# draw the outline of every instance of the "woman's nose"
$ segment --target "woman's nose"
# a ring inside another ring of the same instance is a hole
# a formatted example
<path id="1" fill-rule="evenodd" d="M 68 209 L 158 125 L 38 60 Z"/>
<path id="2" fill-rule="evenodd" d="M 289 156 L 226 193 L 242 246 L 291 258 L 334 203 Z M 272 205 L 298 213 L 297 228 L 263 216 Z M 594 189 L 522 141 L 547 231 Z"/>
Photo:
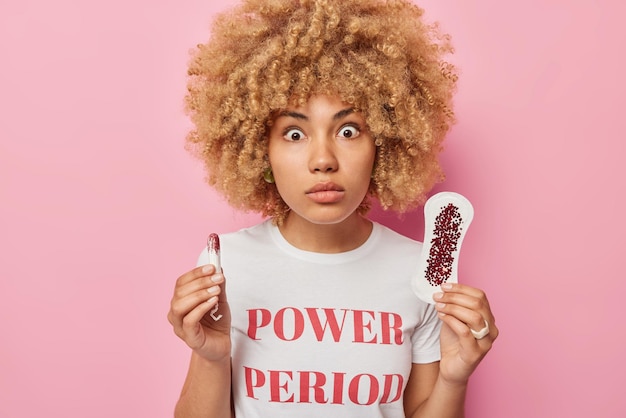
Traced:
<path id="1" fill-rule="evenodd" d="M 311 141 L 310 150 L 310 170 L 313 172 L 332 172 L 338 170 L 338 161 L 331 140 L 324 139 L 318 140 Z"/>

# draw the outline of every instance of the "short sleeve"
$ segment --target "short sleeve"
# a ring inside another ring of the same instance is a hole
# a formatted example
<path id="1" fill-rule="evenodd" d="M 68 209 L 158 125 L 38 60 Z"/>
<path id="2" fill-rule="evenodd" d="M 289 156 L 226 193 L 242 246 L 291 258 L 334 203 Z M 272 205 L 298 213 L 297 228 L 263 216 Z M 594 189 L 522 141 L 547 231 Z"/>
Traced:
<path id="1" fill-rule="evenodd" d="M 424 311 L 423 321 L 415 329 L 411 337 L 412 347 L 412 363 L 425 364 L 435 362 L 441 360 L 440 341 L 441 320 L 438 317 L 434 305 L 429 304 Z"/>

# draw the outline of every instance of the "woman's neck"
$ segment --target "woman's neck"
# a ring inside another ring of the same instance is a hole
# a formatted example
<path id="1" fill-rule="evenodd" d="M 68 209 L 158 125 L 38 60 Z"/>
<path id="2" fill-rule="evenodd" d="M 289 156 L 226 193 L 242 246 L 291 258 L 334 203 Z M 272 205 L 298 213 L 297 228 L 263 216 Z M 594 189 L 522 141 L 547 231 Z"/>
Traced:
<path id="1" fill-rule="evenodd" d="M 315 224 L 291 212 L 279 229 L 284 238 L 293 246 L 302 250 L 320 253 L 337 253 L 344 252 L 356 249 L 366 242 L 370 235 L 372 230 L 372 222 L 366 218 L 356 213 L 353 214 L 342 222 L 334 224 Z"/>

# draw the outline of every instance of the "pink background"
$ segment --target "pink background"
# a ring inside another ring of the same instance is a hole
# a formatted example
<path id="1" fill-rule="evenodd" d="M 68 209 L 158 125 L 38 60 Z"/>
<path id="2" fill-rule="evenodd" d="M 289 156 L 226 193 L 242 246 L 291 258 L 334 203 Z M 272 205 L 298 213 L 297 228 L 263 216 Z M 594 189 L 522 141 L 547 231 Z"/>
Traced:
<path id="1" fill-rule="evenodd" d="M 0 11 L 0 417 L 170 417 L 186 370 L 189 351 L 173 334 L 165 318 L 175 278 L 193 265 L 209 231 L 224 232 L 257 222 L 257 217 L 232 212 L 203 182 L 202 168 L 183 150 L 183 137 L 189 125 L 182 109 L 188 48 L 206 39 L 209 16 L 229 2 L 118 0 L 103 2 L 23 0 L 2 0 Z M 456 103 L 459 122 L 449 136 L 443 160 L 449 179 L 437 188 L 461 192 L 473 201 L 477 214 L 465 242 L 461 264 L 462 280 L 487 290 L 502 333 L 493 349 L 472 378 L 467 417 L 626 417 L 623 304 L 626 287 L 621 261 L 625 247 L 624 138 L 625 83 L 623 2 L 535 0 L 518 3 L 495 0 L 425 0 L 420 4 L 453 36 L 462 77 Z M 415 238 L 422 237 L 420 211 L 407 215 L 404 222 L 377 210 L 373 217 Z"/>

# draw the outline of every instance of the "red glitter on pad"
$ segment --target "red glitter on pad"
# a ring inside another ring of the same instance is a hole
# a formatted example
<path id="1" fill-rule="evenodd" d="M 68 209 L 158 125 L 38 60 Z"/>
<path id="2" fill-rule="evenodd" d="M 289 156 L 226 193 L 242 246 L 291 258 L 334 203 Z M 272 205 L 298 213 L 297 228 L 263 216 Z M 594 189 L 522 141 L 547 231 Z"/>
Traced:
<path id="1" fill-rule="evenodd" d="M 458 283 L 458 267 L 459 255 L 463 240 L 474 216 L 474 209 L 468 199 L 457 193 L 444 191 L 431 196 L 424 205 L 424 213 L 425 225 L 423 245 L 417 261 L 417 268 L 415 278 L 410 282 L 414 292 L 421 300 L 427 303 L 435 303 L 433 297 L 436 293 L 441 291 L 441 283 Z"/>
<path id="2" fill-rule="evenodd" d="M 438 286 L 445 282 L 449 279 L 452 272 L 454 258 L 452 255 L 457 249 L 457 245 L 461 235 L 462 229 L 461 225 L 463 220 L 457 206 L 450 203 L 444 207 L 435 219 L 435 226 L 426 268 L 425 273 L 425 277 L 432 286 Z"/>

